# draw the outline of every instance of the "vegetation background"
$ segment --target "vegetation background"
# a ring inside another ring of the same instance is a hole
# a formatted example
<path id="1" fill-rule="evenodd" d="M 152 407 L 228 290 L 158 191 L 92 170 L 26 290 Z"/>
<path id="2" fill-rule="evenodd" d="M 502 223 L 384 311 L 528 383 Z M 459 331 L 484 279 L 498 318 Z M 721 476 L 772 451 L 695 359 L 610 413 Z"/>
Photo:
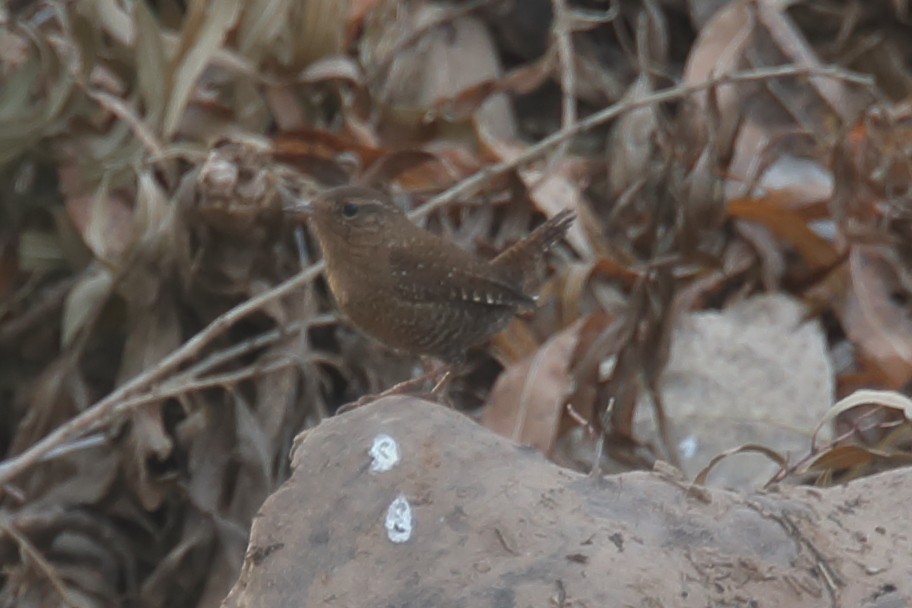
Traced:
<path id="1" fill-rule="evenodd" d="M 418 363 L 364 338 L 338 318 L 319 275 L 318 251 L 306 231 L 283 220 L 279 185 L 293 183 L 302 197 L 343 182 L 381 186 L 426 226 L 483 255 L 491 255 L 564 207 L 575 209 L 579 221 L 553 257 L 537 314 L 515 320 L 449 394 L 453 404 L 497 432 L 540 449 L 556 462 L 577 469 L 629 470 L 669 460 L 700 481 L 743 490 L 770 481 L 829 484 L 909 462 L 912 329 L 909 311 L 912 162 L 912 27 L 908 2 L 733 0 L 482 0 L 455 2 L 369 0 L 9 1 L 0 6 L 0 366 L 1 606 L 217 606 L 238 576 L 252 519 L 263 500 L 288 476 L 292 439 L 350 401 L 410 376 Z M 717 454 L 736 456 L 710 470 Z"/>

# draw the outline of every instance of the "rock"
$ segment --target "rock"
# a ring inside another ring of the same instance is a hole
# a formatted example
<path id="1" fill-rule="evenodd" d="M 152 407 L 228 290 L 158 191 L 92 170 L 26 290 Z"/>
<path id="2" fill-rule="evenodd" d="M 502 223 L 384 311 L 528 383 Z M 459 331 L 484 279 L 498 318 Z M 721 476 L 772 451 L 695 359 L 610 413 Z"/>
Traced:
<path id="1" fill-rule="evenodd" d="M 784 487 L 777 493 L 743 495 L 723 490 L 690 488 L 669 473 L 634 473 L 595 480 L 557 467 L 532 450 L 511 444 L 455 412 L 411 397 L 390 397 L 328 421 L 305 434 L 293 456 L 294 475 L 266 501 L 255 521 L 241 577 L 222 606 L 229 608 L 311 606 L 425 608 L 559 606 L 749 606 L 752 600 L 765 607 L 912 606 L 912 521 L 904 516 L 912 482 L 910 470 L 898 470 L 830 489 Z"/>

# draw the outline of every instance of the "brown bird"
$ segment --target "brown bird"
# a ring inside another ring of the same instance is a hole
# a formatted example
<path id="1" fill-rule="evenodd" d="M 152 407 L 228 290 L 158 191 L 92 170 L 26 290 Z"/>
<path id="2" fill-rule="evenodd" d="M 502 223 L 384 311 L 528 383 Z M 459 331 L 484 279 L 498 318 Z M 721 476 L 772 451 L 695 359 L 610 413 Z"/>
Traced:
<path id="1" fill-rule="evenodd" d="M 478 258 L 448 240 L 417 226 L 381 192 L 358 186 L 342 186 L 325 192 L 306 204 L 298 203 L 288 211 L 306 216 L 322 250 L 329 286 L 339 308 L 355 326 L 392 348 L 419 355 L 429 355 L 449 363 L 461 362 L 470 348 L 477 346 L 502 329 L 514 314 L 534 308 L 535 299 L 526 292 L 532 285 L 533 272 L 545 252 L 564 236 L 576 216 L 569 210 L 564 210 L 491 260 Z"/>

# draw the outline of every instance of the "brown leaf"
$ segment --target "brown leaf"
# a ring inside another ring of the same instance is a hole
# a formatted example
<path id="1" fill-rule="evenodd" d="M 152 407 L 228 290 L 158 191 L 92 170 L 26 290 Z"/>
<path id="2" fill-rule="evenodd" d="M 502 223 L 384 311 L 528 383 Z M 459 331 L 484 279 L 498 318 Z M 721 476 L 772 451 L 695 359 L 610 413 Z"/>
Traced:
<path id="1" fill-rule="evenodd" d="M 63 348 L 69 346 L 77 335 L 88 326 L 100 311 L 112 293 L 113 281 L 112 275 L 106 269 L 101 269 L 96 272 L 90 272 L 81 277 L 67 295 L 61 321 L 61 332 L 60 341 Z"/>
<path id="2" fill-rule="evenodd" d="M 898 288 L 898 275 L 902 268 L 889 251 L 873 246 L 855 246 L 850 253 L 848 265 L 851 282 L 843 304 L 838 310 L 846 333 L 862 354 L 879 368 L 890 383 L 887 388 L 897 388 L 906 384 L 912 377 L 912 323 L 907 308 L 893 297 Z"/>
<path id="3" fill-rule="evenodd" d="M 886 453 L 857 445 L 838 445 L 826 450 L 809 462 L 806 466 L 806 470 L 820 472 L 830 470 L 840 470 L 858 466 L 868 465 L 874 460 L 889 457 Z"/>
<path id="4" fill-rule="evenodd" d="M 726 204 L 726 210 L 730 216 L 756 222 L 771 230 L 775 235 L 789 243 L 800 253 L 812 270 L 820 272 L 832 269 L 842 257 L 832 243 L 817 235 L 807 224 L 799 213 L 788 208 L 787 196 L 779 192 L 772 192 L 760 198 L 737 198 L 729 200 Z"/>
<path id="5" fill-rule="evenodd" d="M 616 356 L 623 346 L 620 339 L 625 333 L 623 329 L 624 323 L 614 315 L 602 311 L 598 311 L 582 319 L 582 326 L 579 331 L 579 339 L 571 359 L 573 363 L 573 389 L 569 401 L 576 413 L 597 428 L 601 428 L 601 422 L 596 416 L 596 400 L 602 380 L 602 365 Z"/>
<path id="6" fill-rule="evenodd" d="M 550 453 L 557 436 L 566 398 L 571 387 L 569 375 L 572 355 L 579 340 L 579 330 L 584 324 L 580 321 L 558 333 L 541 346 L 537 352 L 507 368 L 500 377 L 490 393 L 481 421 L 484 426 L 517 442 L 534 446 L 546 454 Z"/>
<path id="7" fill-rule="evenodd" d="M 366 185 L 382 185 L 396 180 L 411 190 L 418 189 L 437 189 L 444 188 L 456 181 L 457 176 L 435 154 L 422 150 L 400 150 L 386 153 L 370 166 L 359 181 Z"/>
<path id="8" fill-rule="evenodd" d="M 546 216 L 551 217 L 564 209 L 573 209 L 577 214 L 577 219 L 570 228 L 567 234 L 567 241 L 583 259 L 588 259 L 594 257 L 596 249 L 583 225 L 591 215 L 585 211 L 588 207 L 580 190 L 578 180 L 571 179 L 564 174 L 564 169 L 573 166 L 562 163 L 545 175 L 540 169 L 528 168 L 518 170 L 519 176 L 528 189 L 528 196 Z M 507 161 L 521 154 L 523 149 L 521 145 L 497 138 L 493 133 L 478 125 L 477 132 L 486 151 L 500 161 Z"/>
<path id="9" fill-rule="evenodd" d="M 362 58 L 374 95 L 394 111 L 389 115 L 391 136 L 402 136 L 405 129 L 426 126 L 427 110 L 442 106 L 456 119 L 470 113 L 474 118 L 500 137 L 510 138 L 516 135 L 515 118 L 508 98 L 503 93 L 489 94 L 497 88 L 496 83 L 502 75 L 502 68 L 490 33 L 483 22 L 473 16 L 457 14 L 458 9 L 439 5 L 422 4 L 410 10 L 398 5 L 395 13 L 377 14 L 367 26 L 361 47 Z"/>
<path id="10" fill-rule="evenodd" d="M 279 134 L 273 138 L 273 154 L 276 160 L 304 169 L 308 160 L 315 159 L 326 162 L 336 162 L 337 157 L 343 153 L 355 155 L 362 166 L 368 166 L 383 156 L 386 151 L 379 148 L 361 144 L 356 141 L 325 130 L 305 128 Z"/>
<path id="11" fill-rule="evenodd" d="M 226 0 L 215 3 L 198 0 L 190 3 L 181 33 L 178 49 L 171 61 L 170 81 L 171 85 L 164 114 L 163 131 L 166 137 L 171 136 L 179 126 L 185 109 L 197 84 L 197 80 L 214 55 L 220 48 L 231 27 L 234 26 L 240 12 L 241 3 L 237 0 Z"/>
<path id="12" fill-rule="evenodd" d="M 66 211 L 86 245 L 99 260 L 113 262 L 119 259 L 126 251 L 133 237 L 133 210 L 123 196 L 113 193 L 109 193 L 105 187 L 101 187 L 95 194 L 68 197 L 66 201 Z"/>
<path id="13" fill-rule="evenodd" d="M 491 339 L 491 346 L 500 361 L 512 364 L 525 358 L 539 348 L 540 344 L 528 323 L 518 318 L 513 318 L 505 328 Z"/>
<path id="14" fill-rule="evenodd" d="M 557 61 L 557 56 L 555 52 L 549 51 L 536 61 L 514 68 L 507 73 L 500 81 L 499 88 L 520 95 L 528 94 L 540 87 L 552 77 Z"/>
<path id="15" fill-rule="evenodd" d="M 155 275 L 156 265 L 167 259 L 162 250 L 169 245 L 166 241 L 147 242 L 135 259 L 129 271 L 129 281 L 125 278 L 120 287 L 120 295 L 125 298 L 127 307 L 126 337 L 117 377 L 119 384 L 152 367 L 181 344 L 181 331 L 177 305 L 170 290 L 165 287 L 166 282 L 175 280 L 174 275 Z M 159 507 L 168 492 L 150 468 L 150 464 L 166 462 L 171 455 L 174 442 L 165 427 L 160 404 L 154 403 L 138 409 L 131 414 L 132 426 L 129 436 L 128 468 L 132 469 L 127 478 L 146 509 L 153 510 Z"/>
<path id="16" fill-rule="evenodd" d="M 838 78 L 821 76 L 806 78 L 780 78 L 733 85 L 721 85 L 695 95 L 687 125 L 696 133 L 707 132 L 708 116 L 717 124 L 718 141 L 732 143 L 733 153 L 728 174 L 733 183 L 742 186 L 736 195 L 745 195 L 765 171 L 773 152 L 794 149 L 798 156 L 806 155 L 817 139 L 826 141 L 838 126 L 854 118 L 867 102 Z M 702 82 L 746 67 L 759 68 L 786 64 L 805 67 L 809 70 L 819 69 L 823 64 L 801 30 L 797 28 L 784 4 L 773 2 L 731 2 L 718 10 L 704 27 L 688 58 L 684 79 L 688 83 Z"/>
<path id="17" fill-rule="evenodd" d="M 648 105 L 626 113 L 620 117 L 611 130 L 607 153 L 611 159 L 608 170 L 608 177 L 611 197 L 615 198 L 630 188 L 645 175 L 649 173 L 649 165 L 655 161 L 656 147 L 655 136 L 659 129 L 657 110 L 654 105 Z M 625 100 L 635 100 L 653 92 L 650 76 L 641 75 L 626 93 Z"/>
<path id="18" fill-rule="evenodd" d="M 912 421 L 912 399 L 895 391 L 860 389 L 845 397 L 832 406 L 820 420 L 814 434 L 815 440 L 819 431 L 843 415 L 857 408 L 866 408 L 875 407 L 891 411 L 898 414 L 907 421 Z"/>
<path id="19" fill-rule="evenodd" d="M 167 80 L 167 58 L 159 24 L 147 5 L 141 4 L 133 6 L 136 32 L 136 64 L 138 84 L 147 120 L 156 127 L 156 134 L 165 110 L 167 87 L 163 85 Z"/>

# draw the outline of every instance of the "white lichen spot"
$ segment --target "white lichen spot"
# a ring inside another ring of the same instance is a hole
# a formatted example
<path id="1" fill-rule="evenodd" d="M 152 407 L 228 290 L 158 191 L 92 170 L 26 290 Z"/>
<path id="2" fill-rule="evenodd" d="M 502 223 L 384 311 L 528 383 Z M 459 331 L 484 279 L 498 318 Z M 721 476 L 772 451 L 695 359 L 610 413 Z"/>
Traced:
<path id="1" fill-rule="evenodd" d="M 410 538 L 413 524 L 412 520 L 411 507 L 404 495 L 399 495 L 390 505 L 387 512 L 385 524 L 389 540 L 395 543 L 402 543 L 407 542 Z"/>
<path id="2" fill-rule="evenodd" d="M 399 462 L 400 458 L 399 448 L 397 443 L 391 436 L 381 433 L 374 437 L 369 453 L 371 457 L 370 471 L 375 472 L 385 472 L 390 470 Z"/>
<path id="3" fill-rule="evenodd" d="M 686 458 L 692 458 L 696 454 L 698 446 L 698 441 L 696 437 L 691 435 L 679 442 L 679 452 Z"/>

